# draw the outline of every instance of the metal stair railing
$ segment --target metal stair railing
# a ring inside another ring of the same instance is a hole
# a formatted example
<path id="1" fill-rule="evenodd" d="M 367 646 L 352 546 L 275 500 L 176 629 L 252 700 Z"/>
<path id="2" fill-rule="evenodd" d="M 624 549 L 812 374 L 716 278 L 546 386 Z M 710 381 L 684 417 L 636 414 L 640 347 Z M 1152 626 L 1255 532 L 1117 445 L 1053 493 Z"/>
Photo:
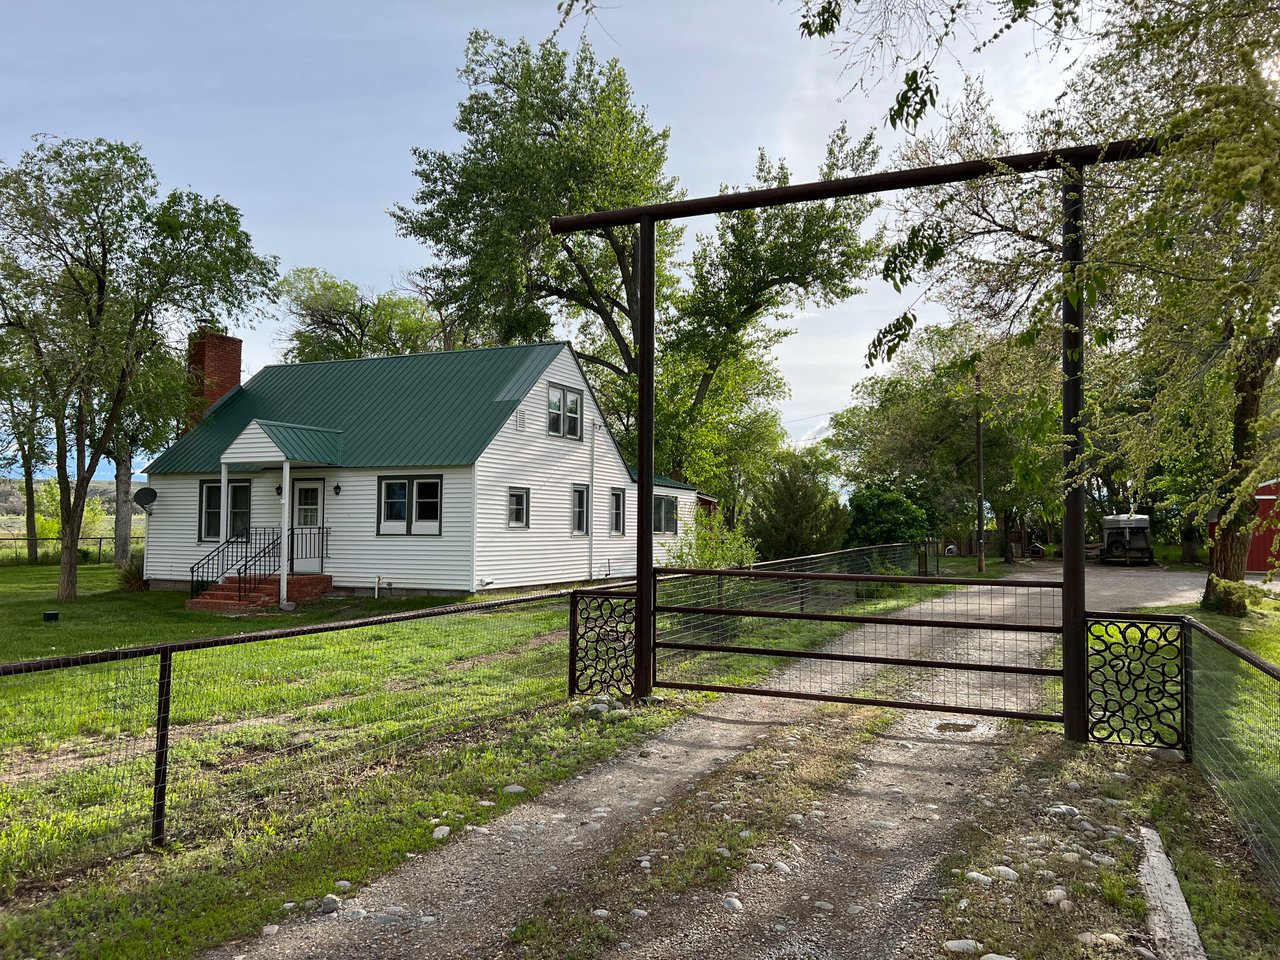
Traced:
<path id="1" fill-rule="evenodd" d="M 281 534 L 277 528 L 274 538 L 265 544 L 253 554 L 245 558 L 238 568 L 237 595 L 238 600 L 243 601 L 268 579 L 279 572 L 281 553 Z"/>
<path id="2" fill-rule="evenodd" d="M 258 552 L 274 537 L 278 542 L 279 527 L 250 527 L 241 534 L 219 544 L 190 568 L 190 596 L 196 598 L 247 557 Z"/>

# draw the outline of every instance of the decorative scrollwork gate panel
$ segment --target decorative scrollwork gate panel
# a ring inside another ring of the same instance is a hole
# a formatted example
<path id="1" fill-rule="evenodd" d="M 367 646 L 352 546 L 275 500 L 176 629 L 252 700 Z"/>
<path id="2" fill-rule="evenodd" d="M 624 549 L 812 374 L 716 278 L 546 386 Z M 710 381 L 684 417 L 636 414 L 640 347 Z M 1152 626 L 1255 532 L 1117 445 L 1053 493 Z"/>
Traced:
<path id="1" fill-rule="evenodd" d="M 1184 743 L 1184 722 L 1187 676 L 1182 621 L 1175 619 L 1109 616 L 1091 616 L 1088 622 L 1088 715 L 1090 740 L 1159 747 L 1182 747 Z"/>
<path id="2" fill-rule="evenodd" d="M 603 694 L 624 699 L 633 697 L 635 677 L 635 595 L 604 591 L 575 591 L 571 598 L 569 695 L 592 695 Z"/>

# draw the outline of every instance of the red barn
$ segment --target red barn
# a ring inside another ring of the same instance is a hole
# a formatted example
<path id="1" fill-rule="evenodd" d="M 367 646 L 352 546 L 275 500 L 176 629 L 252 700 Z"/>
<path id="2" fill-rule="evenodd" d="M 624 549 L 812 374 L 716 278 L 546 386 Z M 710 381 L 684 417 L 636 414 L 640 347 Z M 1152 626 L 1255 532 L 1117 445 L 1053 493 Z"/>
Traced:
<path id="1" fill-rule="evenodd" d="M 1280 529 L 1269 525 L 1265 525 L 1254 532 L 1246 564 L 1246 571 L 1264 573 L 1280 568 Z M 1255 497 L 1258 503 L 1257 515 L 1264 523 L 1271 518 L 1276 508 L 1277 498 L 1280 493 L 1280 478 L 1263 484 L 1256 490 Z M 1211 541 L 1216 534 L 1217 524 L 1217 510 L 1210 514 L 1208 531 Z"/>

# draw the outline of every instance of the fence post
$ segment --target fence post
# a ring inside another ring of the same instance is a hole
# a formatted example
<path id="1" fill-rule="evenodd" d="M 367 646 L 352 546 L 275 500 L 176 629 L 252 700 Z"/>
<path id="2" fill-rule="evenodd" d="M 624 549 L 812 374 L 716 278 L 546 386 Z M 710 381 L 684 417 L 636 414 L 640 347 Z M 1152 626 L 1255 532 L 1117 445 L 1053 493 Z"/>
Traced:
<path id="1" fill-rule="evenodd" d="M 1085 508 L 1083 478 L 1084 340 L 1084 298 L 1077 286 L 1077 271 L 1084 258 L 1084 180 L 1080 168 L 1068 167 L 1063 172 L 1062 195 L 1063 215 L 1061 261 L 1064 288 L 1061 307 L 1062 325 L 1062 427 L 1067 440 L 1064 450 L 1065 493 L 1063 528 L 1063 580 L 1062 605 L 1064 733 L 1069 741 L 1086 742 L 1088 734 L 1087 705 L 1087 677 L 1088 641 L 1086 620 L 1085 527 Z"/>
<path id="2" fill-rule="evenodd" d="M 1188 762 L 1193 762 L 1194 722 L 1194 669 L 1193 646 L 1194 628 L 1184 619 L 1180 627 L 1180 644 L 1182 660 L 1183 684 L 1182 736 L 1184 754 Z"/>
<path id="3" fill-rule="evenodd" d="M 577 662 L 578 628 L 578 597 L 576 593 L 571 593 L 569 600 L 570 605 L 569 614 L 569 654 L 568 677 L 568 690 L 570 698 L 578 693 L 577 686 L 576 666 Z"/>
<path id="4" fill-rule="evenodd" d="M 105 538 L 99 537 L 98 540 L 97 565 L 101 565 L 102 561 L 103 539 Z"/>
<path id="5" fill-rule="evenodd" d="M 151 826 L 151 845 L 161 847 L 165 844 L 166 804 L 168 769 L 170 711 L 172 688 L 172 661 L 173 653 L 170 648 L 164 648 L 160 653 L 157 711 L 157 724 Z"/>

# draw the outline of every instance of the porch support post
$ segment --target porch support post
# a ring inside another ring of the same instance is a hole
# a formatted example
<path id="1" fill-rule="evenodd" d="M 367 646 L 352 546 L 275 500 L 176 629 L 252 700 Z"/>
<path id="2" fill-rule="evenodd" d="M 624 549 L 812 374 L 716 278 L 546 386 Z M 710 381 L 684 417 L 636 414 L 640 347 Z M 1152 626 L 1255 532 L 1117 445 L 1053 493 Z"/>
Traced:
<path id="1" fill-rule="evenodd" d="M 1083 451 L 1082 431 L 1084 351 L 1084 299 L 1078 284 L 1078 269 L 1084 258 L 1084 184 L 1081 167 L 1067 166 L 1064 170 L 1062 202 L 1063 218 L 1063 238 L 1061 256 L 1064 286 L 1062 302 L 1062 390 L 1065 494 L 1063 532 L 1063 705 L 1065 736 L 1070 740 L 1083 743 L 1087 738 L 1087 634 L 1085 616 L 1085 508 L 1081 458 Z"/>
<path id="2" fill-rule="evenodd" d="M 224 543 L 228 540 L 229 522 L 229 471 L 228 464 L 220 463 L 220 520 L 219 541 Z"/>
<path id="3" fill-rule="evenodd" d="M 641 698 L 651 695 L 653 682 L 654 598 L 655 587 L 653 553 L 654 478 L 656 237 L 655 220 L 646 214 L 639 221 L 638 261 L 639 313 L 637 328 L 638 405 L 637 418 L 638 447 L 636 456 L 638 509 L 637 513 L 635 637 L 634 645 L 635 669 L 634 697 Z"/>
<path id="4" fill-rule="evenodd" d="M 281 523 L 280 558 L 280 603 L 282 607 L 287 601 L 287 586 L 291 555 L 290 517 L 291 513 L 291 488 L 290 463 L 286 458 L 282 464 Z"/>

